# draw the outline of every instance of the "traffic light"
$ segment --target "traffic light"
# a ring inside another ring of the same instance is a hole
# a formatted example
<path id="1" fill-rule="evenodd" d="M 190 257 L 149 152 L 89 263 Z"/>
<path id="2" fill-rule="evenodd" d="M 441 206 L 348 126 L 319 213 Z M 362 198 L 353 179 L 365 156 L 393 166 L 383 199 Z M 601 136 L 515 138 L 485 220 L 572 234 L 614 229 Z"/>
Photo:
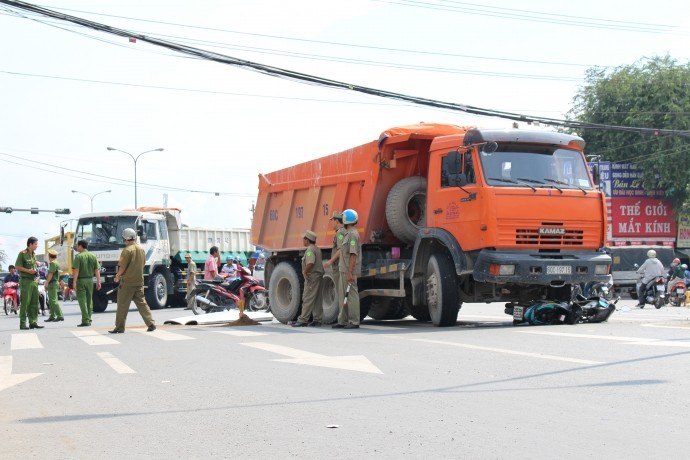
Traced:
<path id="1" fill-rule="evenodd" d="M 13 209 L 10 207 L 0 207 L 0 212 L 3 212 L 8 213 L 8 214 L 13 212 Z"/>
<path id="2" fill-rule="evenodd" d="M 55 209 L 55 214 L 60 214 L 69 215 L 71 212 L 69 208 L 58 208 L 60 209 Z"/>

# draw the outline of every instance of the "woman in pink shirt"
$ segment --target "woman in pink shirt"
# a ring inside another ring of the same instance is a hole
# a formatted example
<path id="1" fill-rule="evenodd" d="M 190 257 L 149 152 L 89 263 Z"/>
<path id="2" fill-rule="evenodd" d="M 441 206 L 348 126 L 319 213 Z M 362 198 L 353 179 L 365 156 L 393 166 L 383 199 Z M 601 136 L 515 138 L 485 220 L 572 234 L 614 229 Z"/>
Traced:
<path id="1" fill-rule="evenodd" d="M 219 254 L 218 247 L 214 246 L 209 249 L 210 254 L 205 263 L 204 272 L 204 280 L 212 280 L 218 276 L 218 265 L 217 258 Z"/>

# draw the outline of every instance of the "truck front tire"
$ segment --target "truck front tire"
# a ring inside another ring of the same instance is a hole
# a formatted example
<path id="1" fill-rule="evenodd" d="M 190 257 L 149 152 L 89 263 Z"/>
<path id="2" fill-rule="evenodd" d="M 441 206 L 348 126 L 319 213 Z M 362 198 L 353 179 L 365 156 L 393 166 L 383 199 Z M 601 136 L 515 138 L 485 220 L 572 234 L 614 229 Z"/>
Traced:
<path id="1" fill-rule="evenodd" d="M 401 180 L 392 187 L 387 197 L 385 211 L 388 224 L 391 231 L 398 239 L 407 244 L 412 244 L 416 240 L 417 234 L 420 228 L 426 226 L 426 198 L 427 182 L 426 178 L 418 176 L 413 176 Z"/>
<path id="2" fill-rule="evenodd" d="M 289 321 L 294 320 L 299 316 L 301 303 L 302 283 L 296 265 L 288 262 L 279 262 L 272 271 L 269 283 L 269 303 L 271 307 L 271 312 L 278 321 L 285 324 Z"/>
<path id="3" fill-rule="evenodd" d="M 161 309 L 166 307 L 168 298 L 167 289 L 167 281 L 165 276 L 161 272 L 157 272 L 149 276 L 149 282 L 145 294 L 146 301 L 150 308 L 153 310 Z"/>
<path id="4" fill-rule="evenodd" d="M 439 253 L 432 255 L 428 263 L 426 279 L 426 297 L 431 321 L 436 326 L 443 327 L 454 326 L 457 322 L 457 318 L 460 306 L 457 277 L 455 273 L 455 267 L 450 257 L 447 253 Z"/>

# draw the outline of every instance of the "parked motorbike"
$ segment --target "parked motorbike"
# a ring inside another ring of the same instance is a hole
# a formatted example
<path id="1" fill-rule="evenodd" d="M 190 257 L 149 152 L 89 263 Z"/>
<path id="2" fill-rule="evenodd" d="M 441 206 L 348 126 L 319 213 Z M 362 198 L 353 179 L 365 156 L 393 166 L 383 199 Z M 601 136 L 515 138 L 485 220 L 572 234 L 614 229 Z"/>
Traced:
<path id="1" fill-rule="evenodd" d="M 614 298 L 613 281 L 613 277 L 609 273 L 607 282 L 596 282 L 591 285 L 585 295 L 587 298 L 600 297 L 605 299 L 608 301 L 612 301 Z"/>
<path id="2" fill-rule="evenodd" d="M 3 301 L 5 314 L 8 315 L 10 312 L 16 314 L 18 313 L 18 282 L 9 281 L 9 282 L 4 283 Z"/>
<path id="3" fill-rule="evenodd" d="M 671 290 L 668 294 L 668 300 L 671 306 L 685 306 L 686 302 L 686 284 L 683 282 L 678 282 Z"/>
<path id="4" fill-rule="evenodd" d="M 228 281 L 220 277 L 212 281 L 201 281 L 193 291 L 189 301 L 189 305 L 194 314 L 198 315 L 237 308 L 242 300 L 247 311 L 269 311 L 267 291 L 246 267 L 241 267 L 237 270 L 241 277 Z"/>
<path id="5" fill-rule="evenodd" d="M 663 276 L 659 276 L 647 283 L 644 297 L 637 300 L 643 309 L 646 304 L 650 304 L 655 306 L 655 308 L 659 309 L 665 304 L 666 290 L 666 281 Z M 638 280 L 637 286 L 638 292 L 642 282 Z"/>
<path id="6" fill-rule="evenodd" d="M 47 294 L 45 288 L 45 279 L 40 278 L 38 281 L 39 303 L 39 307 L 41 314 L 41 316 L 45 316 L 45 314 L 47 307 Z"/>

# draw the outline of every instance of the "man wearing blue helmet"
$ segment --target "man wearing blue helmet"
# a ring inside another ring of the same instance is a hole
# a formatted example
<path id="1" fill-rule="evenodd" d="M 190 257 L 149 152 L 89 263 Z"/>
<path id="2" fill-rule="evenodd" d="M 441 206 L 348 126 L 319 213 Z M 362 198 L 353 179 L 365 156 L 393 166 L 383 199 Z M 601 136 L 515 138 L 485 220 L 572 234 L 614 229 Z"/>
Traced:
<path id="1" fill-rule="evenodd" d="M 345 227 L 346 231 L 341 248 L 339 260 L 339 268 L 341 281 L 339 287 L 339 298 L 345 299 L 343 304 L 339 305 L 340 310 L 337 322 L 332 328 L 355 329 L 359 328 L 360 314 L 360 306 L 357 282 L 357 278 L 361 273 L 361 254 L 360 237 L 355 225 L 358 220 L 357 212 L 351 209 L 346 209 L 342 214 L 342 221 Z"/>

